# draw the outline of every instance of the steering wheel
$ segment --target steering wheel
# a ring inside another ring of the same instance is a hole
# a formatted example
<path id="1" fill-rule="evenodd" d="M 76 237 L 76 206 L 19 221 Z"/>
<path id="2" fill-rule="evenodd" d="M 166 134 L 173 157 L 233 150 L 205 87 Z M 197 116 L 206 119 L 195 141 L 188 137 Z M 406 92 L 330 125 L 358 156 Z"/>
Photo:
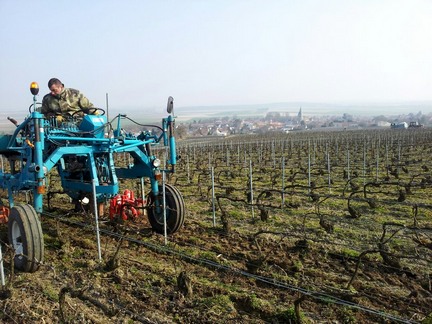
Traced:
<path id="1" fill-rule="evenodd" d="M 93 115 L 97 112 L 100 112 L 99 115 L 105 115 L 105 110 L 101 108 L 94 107 L 91 107 L 87 108 L 83 108 L 82 110 L 76 111 L 71 115 L 71 117 L 75 117 L 78 113 L 83 113 L 91 115 Z"/>

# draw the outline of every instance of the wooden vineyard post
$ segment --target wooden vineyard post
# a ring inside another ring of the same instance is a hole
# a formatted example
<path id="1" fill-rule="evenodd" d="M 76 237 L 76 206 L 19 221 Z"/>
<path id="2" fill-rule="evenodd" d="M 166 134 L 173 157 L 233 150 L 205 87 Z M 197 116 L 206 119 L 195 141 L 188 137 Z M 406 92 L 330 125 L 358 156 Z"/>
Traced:
<path id="1" fill-rule="evenodd" d="M 254 219 L 254 208 L 253 203 L 254 199 L 253 190 L 253 177 L 252 166 L 252 162 L 250 159 L 249 167 L 250 185 L 250 200 L 252 215 L 252 219 Z"/>
<path id="2" fill-rule="evenodd" d="M 388 140 L 386 140 L 385 149 L 385 167 L 387 171 L 387 173 L 389 172 L 389 168 L 387 167 L 389 167 L 388 154 Z M 399 166 L 399 164 L 397 167 L 398 170 Z"/>
<path id="3" fill-rule="evenodd" d="M 378 141 L 376 148 L 376 182 L 378 182 L 379 174 L 379 143 Z"/>
<path id="4" fill-rule="evenodd" d="M 350 180 L 350 155 L 348 143 L 347 145 L 347 180 Z"/>
<path id="5" fill-rule="evenodd" d="M 401 143 L 399 140 L 398 145 L 398 161 L 397 159 L 398 163 L 397 161 L 398 169 L 400 165 L 401 167 Z"/>
<path id="6" fill-rule="evenodd" d="M 216 226 L 216 222 L 215 205 L 215 194 L 214 177 L 214 167 L 211 167 L 211 173 L 212 191 L 212 208 L 213 224 L 214 228 Z"/>
<path id="7" fill-rule="evenodd" d="M 281 207 L 283 210 L 285 203 L 285 194 L 284 190 L 285 186 L 285 157 L 282 157 L 282 200 Z"/>
<path id="8" fill-rule="evenodd" d="M 276 167 L 276 159 L 275 146 L 275 142 L 273 139 L 272 144 L 272 153 L 273 165 L 275 169 Z"/>
<path id="9" fill-rule="evenodd" d="M 2 250 L 0 245 L 0 272 L 1 284 L 4 289 L 5 283 L 4 266 L 3 259 Z"/>
<path id="10" fill-rule="evenodd" d="M 98 260 L 100 261 L 102 260 L 101 251 L 100 235 L 99 228 L 99 218 L 97 205 L 96 192 L 96 180 L 92 178 L 93 199 L 94 207 L 95 222 L 96 232 L 97 245 L 98 255 Z"/>
<path id="11" fill-rule="evenodd" d="M 196 146 L 193 146 L 193 162 L 195 166 L 196 164 Z"/>
<path id="12" fill-rule="evenodd" d="M 187 164 L 187 174 L 188 184 L 192 183 L 191 182 L 190 175 L 190 168 L 189 159 L 189 155 L 186 156 Z"/>
<path id="13" fill-rule="evenodd" d="M 401 142 L 397 143 L 399 144 L 398 147 L 398 163 L 401 163 Z"/>
<path id="14" fill-rule="evenodd" d="M 230 161 L 230 151 L 229 153 L 228 145 L 226 145 L 226 166 L 229 167 L 230 163 L 229 165 Z"/>
<path id="15" fill-rule="evenodd" d="M 163 210 L 164 228 L 164 244 L 167 245 L 168 243 L 168 241 L 167 236 L 168 238 L 167 231 L 167 223 L 166 204 L 166 187 L 165 189 L 166 177 L 165 170 L 163 170 L 162 173 L 162 180 L 163 206 Z"/>
<path id="16" fill-rule="evenodd" d="M 311 187 L 310 189 L 311 183 L 311 159 L 310 144 L 310 140 L 308 140 L 308 188 L 309 186 L 308 192 L 310 193 L 311 191 Z"/>
<path id="17" fill-rule="evenodd" d="M 313 154 L 312 161 L 312 165 L 315 165 L 316 163 L 316 153 L 317 147 L 315 139 L 313 142 Z"/>
<path id="18" fill-rule="evenodd" d="M 364 141 L 363 152 L 363 185 L 367 184 L 366 183 L 366 144 Z"/>
<path id="19" fill-rule="evenodd" d="M 142 177 L 140 178 L 141 196 L 142 202 L 143 202 L 141 206 L 144 207 L 145 205 L 144 201 L 145 201 L 146 198 L 145 193 L 145 186 L 144 177 Z M 146 214 L 146 210 L 145 209 L 141 209 L 140 214 L 142 215 Z"/>
<path id="20" fill-rule="evenodd" d="M 327 144 L 326 142 L 327 161 L 328 177 L 328 182 L 329 192 L 331 195 L 331 168 L 330 155 Z"/>

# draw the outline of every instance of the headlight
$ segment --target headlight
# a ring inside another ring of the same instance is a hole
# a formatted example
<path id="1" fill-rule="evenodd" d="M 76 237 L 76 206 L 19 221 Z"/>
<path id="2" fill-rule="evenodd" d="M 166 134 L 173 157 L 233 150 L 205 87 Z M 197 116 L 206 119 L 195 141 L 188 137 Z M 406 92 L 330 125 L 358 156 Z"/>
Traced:
<path id="1" fill-rule="evenodd" d="M 153 167 L 157 168 L 161 165 L 161 161 L 160 160 L 156 158 L 157 159 L 154 159 L 152 163 L 153 165 Z"/>

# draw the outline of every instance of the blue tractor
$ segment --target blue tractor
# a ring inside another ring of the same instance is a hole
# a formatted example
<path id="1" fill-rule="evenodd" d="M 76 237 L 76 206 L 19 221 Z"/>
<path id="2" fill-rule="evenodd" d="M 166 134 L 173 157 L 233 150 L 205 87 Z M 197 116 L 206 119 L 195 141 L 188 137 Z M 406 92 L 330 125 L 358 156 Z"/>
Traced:
<path id="1" fill-rule="evenodd" d="M 16 268 L 26 272 L 35 272 L 43 260 L 44 246 L 40 217 L 44 207 L 44 198 L 49 187 L 47 175 L 54 169 L 60 175 L 62 190 L 75 202 L 82 201 L 90 197 L 96 207 L 110 201 L 110 219 L 118 218 L 122 220 L 137 217 L 139 208 L 146 210 L 147 216 L 153 230 L 159 233 L 173 234 L 183 226 L 185 215 L 185 205 L 182 195 L 174 186 L 162 183 L 163 173 L 174 173 L 177 160 L 174 132 L 173 98 L 169 96 L 167 107 L 168 117 L 162 119 L 162 127 L 152 125 L 147 130 L 135 135 L 122 129 L 122 122 L 128 116 L 120 114 L 108 122 L 104 110 L 99 108 L 90 108 L 82 114 L 70 118 L 59 123 L 55 118 L 46 118 L 40 112 L 36 99 L 39 89 L 37 83 L 33 82 L 30 87 L 33 97 L 33 103 L 29 109 L 29 114 L 22 123 L 18 124 L 13 118 L 9 119 L 17 126 L 13 134 L 0 136 L 0 154 L 8 160 L 7 166 L 0 171 L 0 187 L 8 191 L 8 206 L 1 204 L 0 209 L 0 221 L 7 222 L 9 242 L 15 251 L 14 263 Z M 152 189 L 144 198 L 143 189 L 141 198 L 136 199 L 131 191 L 127 190 L 123 193 L 119 193 L 119 179 L 138 179 L 144 184 L 143 179 L 148 179 Z M 166 146 L 169 152 L 164 167 L 153 153 L 155 146 Z M 21 191 L 31 192 L 31 204 L 24 203 L 14 204 L 14 195 Z M 116 157 L 120 156 L 128 155 L 128 164 L 121 167 L 116 166 Z"/>

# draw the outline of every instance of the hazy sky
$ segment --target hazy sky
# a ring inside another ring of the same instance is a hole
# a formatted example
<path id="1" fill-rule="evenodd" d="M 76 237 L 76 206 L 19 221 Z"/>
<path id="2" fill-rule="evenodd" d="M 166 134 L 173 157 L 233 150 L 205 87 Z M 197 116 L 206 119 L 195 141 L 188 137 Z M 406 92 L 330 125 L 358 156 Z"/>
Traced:
<path id="1" fill-rule="evenodd" d="M 173 95 L 177 106 L 252 104 L 295 101 L 322 102 L 359 101 L 432 101 L 432 0 L 214 0 L 123 0 L 27 1 L 0 0 L 0 110 L 27 109 L 32 99 L 29 89 L 31 81 L 38 81 L 41 89 L 39 99 L 48 91 L 47 82 L 50 77 L 59 77 L 66 86 L 79 89 L 97 106 L 105 107 L 105 94 L 109 93 L 110 107 L 126 110 L 130 107 L 165 107 L 167 95 Z"/>

